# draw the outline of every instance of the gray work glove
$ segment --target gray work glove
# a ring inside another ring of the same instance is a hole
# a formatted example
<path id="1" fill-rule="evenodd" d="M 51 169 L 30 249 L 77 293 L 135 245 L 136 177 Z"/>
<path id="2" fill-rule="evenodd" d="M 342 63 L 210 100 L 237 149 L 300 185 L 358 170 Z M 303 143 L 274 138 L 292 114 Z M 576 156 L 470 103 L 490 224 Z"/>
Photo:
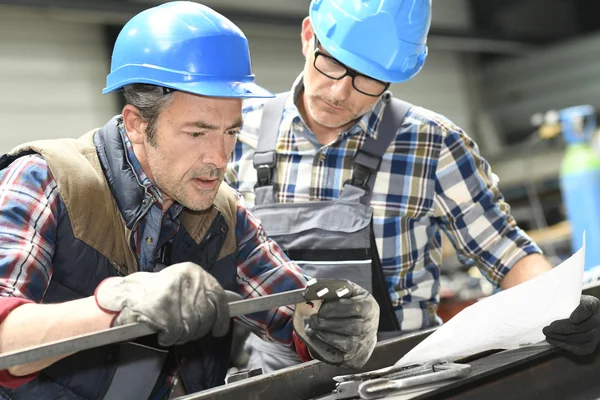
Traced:
<path id="1" fill-rule="evenodd" d="M 135 322 L 145 322 L 158 331 L 158 342 L 163 346 L 169 346 L 200 338 L 211 331 L 214 336 L 224 336 L 228 331 L 230 322 L 227 298 L 224 291 L 215 278 L 198 265 L 190 262 L 185 262 L 170 266 L 156 273 L 144 272 L 137 272 L 124 277 L 114 277 L 103 280 L 96 290 L 95 296 L 98 306 L 109 312 L 118 313 L 113 321 L 113 327 Z"/>
<path id="2" fill-rule="evenodd" d="M 542 329 L 548 343 L 568 351 L 577 355 L 584 355 L 593 353 L 596 349 L 600 340 L 600 301 L 595 297 L 586 295 L 582 295 L 580 304 L 572 313 L 568 319 L 563 319 L 555 321 Z"/>
<path id="3" fill-rule="evenodd" d="M 377 333 L 379 321 L 379 305 L 369 292 L 356 284 L 352 283 L 352 297 L 333 301 L 324 302 L 317 313 L 310 317 L 306 333 L 310 337 L 314 337 L 337 349 L 343 353 L 343 361 L 341 365 L 350 368 L 361 368 L 369 360 L 377 341 Z M 319 354 L 311 354 L 318 359 Z"/>

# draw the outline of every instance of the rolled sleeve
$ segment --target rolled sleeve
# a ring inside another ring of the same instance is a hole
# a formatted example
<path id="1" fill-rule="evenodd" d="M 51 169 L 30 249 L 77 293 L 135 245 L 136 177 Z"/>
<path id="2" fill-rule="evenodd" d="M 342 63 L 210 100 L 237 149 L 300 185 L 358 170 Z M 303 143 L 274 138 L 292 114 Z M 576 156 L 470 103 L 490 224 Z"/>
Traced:
<path id="1" fill-rule="evenodd" d="M 57 222 L 62 211 L 56 183 L 44 159 L 36 155 L 28 155 L 16 160 L 0 172 L 0 206 L 2 210 L 0 214 L 0 324 L 16 308 L 24 304 L 42 300 L 52 275 L 52 262 L 56 237 Z M 6 370 L 0 370 L 0 386 L 8 388 L 16 388 L 34 379 L 39 373 L 16 377 L 12 375 Z"/>
<path id="2" fill-rule="evenodd" d="M 457 250 L 461 261 L 473 260 L 487 279 L 497 286 L 517 261 L 529 254 L 542 252 L 538 246 L 519 228 L 510 212 L 510 207 L 504 200 L 497 186 L 497 181 L 493 178 L 489 164 L 479 153 L 477 145 L 460 129 L 446 131 L 436 171 L 435 190 L 435 213 L 442 227 Z"/>
<path id="3" fill-rule="evenodd" d="M 38 376 L 38 372 L 23 376 L 15 376 L 9 373 L 8 370 L 0 370 L 0 386 L 3 387 L 13 389 L 18 387 L 34 379 Z M 0 325 L 8 315 L 8 314 L 18 307 L 24 304 L 33 303 L 29 300 L 16 297 L 10 297 L 6 298 L 0 298 Z"/>
<path id="4" fill-rule="evenodd" d="M 239 293 L 245 298 L 253 298 L 287 291 L 305 287 L 307 279 L 296 264 L 289 259 L 278 245 L 266 235 L 258 218 L 246 208 L 243 198 L 237 193 L 238 199 L 236 230 L 238 242 L 238 275 Z M 237 318 L 263 339 L 275 341 L 288 346 L 293 346 L 293 333 L 292 319 L 294 311 L 293 305 L 274 309 Z"/>
<path id="5" fill-rule="evenodd" d="M 52 261 L 56 239 L 57 226 L 62 210 L 56 183 L 44 159 L 36 155 L 20 157 L 0 173 L 0 206 L 2 210 L 0 217 L 0 296 L 24 298 L 38 302 L 42 300 L 52 275 Z"/>

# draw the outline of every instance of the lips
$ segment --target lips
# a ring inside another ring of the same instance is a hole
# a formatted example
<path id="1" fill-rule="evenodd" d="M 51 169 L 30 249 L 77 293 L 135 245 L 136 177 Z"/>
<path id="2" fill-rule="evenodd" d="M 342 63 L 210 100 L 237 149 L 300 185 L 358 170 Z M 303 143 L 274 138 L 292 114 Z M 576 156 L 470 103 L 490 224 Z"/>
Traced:
<path id="1" fill-rule="evenodd" d="M 196 186 L 202 190 L 209 190 L 213 189 L 216 185 L 218 181 L 218 179 L 212 178 L 195 178 L 191 180 L 196 184 Z"/>
<path id="2" fill-rule="evenodd" d="M 344 108 L 332 105 L 332 104 L 322 99 L 323 102 L 328 106 L 333 109 L 337 111 L 343 111 L 344 109 Z"/>

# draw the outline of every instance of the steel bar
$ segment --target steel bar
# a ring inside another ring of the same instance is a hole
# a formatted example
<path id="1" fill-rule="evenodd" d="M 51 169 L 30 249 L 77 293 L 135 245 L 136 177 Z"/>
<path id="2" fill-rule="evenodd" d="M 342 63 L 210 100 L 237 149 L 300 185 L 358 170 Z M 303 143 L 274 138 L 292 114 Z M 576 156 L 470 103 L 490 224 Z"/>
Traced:
<path id="1" fill-rule="evenodd" d="M 14 366 L 21 365 L 45 359 L 115 343 L 128 341 L 156 333 L 154 329 L 144 323 L 134 323 L 81 335 L 11 352 L 0 355 L 0 370 L 4 370 Z M 303 302 L 306 289 L 299 289 L 252 299 L 229 302 L 230 317 L 234 317 Z"/>

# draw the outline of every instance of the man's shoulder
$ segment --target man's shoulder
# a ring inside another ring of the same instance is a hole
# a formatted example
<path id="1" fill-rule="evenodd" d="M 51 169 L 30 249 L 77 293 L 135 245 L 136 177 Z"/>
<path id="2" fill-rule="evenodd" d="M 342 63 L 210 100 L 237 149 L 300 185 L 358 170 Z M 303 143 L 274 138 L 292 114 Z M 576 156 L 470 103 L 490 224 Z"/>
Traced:
<path id="1" fill-rule="evenodd" d="M 23 207 L 34 207 L 38 208 L 38 203 L 41 201 L 48 203 L 54 212 L 62 213 L 62 200 L 57 190 L 58 185 L 52 173 L 46 160 L 40 154 L 25 154 L 15 159 L 0 172 L 0 183 L 2 190 L 13 193 L 7 197 L 9 202 L 14 200 L 16 208 Z M 58 203 L 54 203 L 57 198 L 60 199 Z"/>
<path id="2" fill-rule="evenodd" d="M 256 112 L 257 111 L 262 111 L 263 108 L 265 103 L 270 99 L 267 98 L 251 98 L 247 99 L 244 99 L 242 107 L 242 110 L 243 114 Z"/>
<path id="3" fill-rule="evenodd" d="M 461 127 L 449 118 L 444 115 L 422 106 L 417 105 L 413 105 L 408 112 L 405 117 L 401 127 L 398 132 L 398 138 L 409 133 L 413 139 L 417 137 L 421 139 L 425 139 L 429 142 L 439 142 L 444 140 L 450 136 L 462 137 L 467 135 Z"/>
<path id="4" fill-rule="evenodd" d="M 451 132 L 463 132 L 462 128 L 449 118 L 442 114 L 418 105 L 413 105 L 407 115 L 404 121 L 405 127 L 409 127 L 420 132 L 425 131 L 429 133 L 445 136 Z"/>
<path id="5" fill-rule="evenodd" d="M 37 153 L 27 154 L 18 157 L 11 165 L 24 167 L 31 170 L 45 171 L 49 170 L 47 161 L 45 159 L 42 155 Z"/>
<path id="6" fill-rule="evenodd" d="M 10 179 L 14 182 L 17 180 L 24 182 L 22 183 L 29 182 L 37 184 L 51 184 L 55 183 L 51 172 L 47 162 L 42 155 L 34 153 L 35 154 L 24 154 L 13 160 L 7 165 L 0 176 L 2 176 L 7 173 L 11 176 Z"/>
<path id="7" fill-rule="evenodd" d="M 249 131 L 257 131 L 260 126 L 262 120 L 264 107 L 267 102 L 275 100 L 274 98 L 254 98 L 244 100 L 242 108 L 243 119 L 244 123 L 242 128 Z M 290 107 L 293 103 L 289 96 L 285 96 L 284 113 L 288 111 Z M 288 93 L 279 93 L 285 95 Z"/>
<path id="8" fill-rule="evenodd" d="M 258 132 L 261 124 L 264 106 L 268 99 L 258 98 L 250 99 L 244 100 L 242 109 L 243 123 L 238 139 L 241 143 L 248 146 L 253 149 L 257 148 L 258 136 Z"/>
<path id="9" fill-rule="evenodd" d="M 242 112 L 244 124 L 244 128 L 245 127 L 259 128 L 262 117 L 264 106 L 268 99 L 260 98 L 254 98 L 250 99 L 244 100 L 242 108 Z"/>

